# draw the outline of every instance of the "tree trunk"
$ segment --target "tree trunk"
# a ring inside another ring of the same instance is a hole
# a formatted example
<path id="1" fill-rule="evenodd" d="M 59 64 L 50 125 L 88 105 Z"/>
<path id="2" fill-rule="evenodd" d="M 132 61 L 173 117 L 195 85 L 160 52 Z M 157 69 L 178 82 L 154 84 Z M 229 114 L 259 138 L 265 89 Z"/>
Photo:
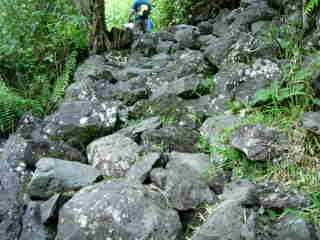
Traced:
<path id="1" fill-rule="evenodd" d="M 110 49 L 111 45 L 106 27 L 105 18 L 105 4 L 104 0 L 73 0 L 75 6 L 77 7 L 81 14 L 88 18 L 89 36 L 89 48 L 90 54 L 96 54 L 101 53 Z"/>

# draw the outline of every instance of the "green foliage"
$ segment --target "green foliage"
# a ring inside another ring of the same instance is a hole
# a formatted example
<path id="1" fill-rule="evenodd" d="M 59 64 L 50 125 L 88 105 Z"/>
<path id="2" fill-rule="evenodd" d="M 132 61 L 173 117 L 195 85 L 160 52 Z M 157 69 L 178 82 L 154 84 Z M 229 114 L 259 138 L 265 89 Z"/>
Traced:
<path id="1" fill-rule="evenodd" d="M 320 4 L 320 0 L 308 0 L 306 4 L 304 10 L 306 14 L 310 14 L 316 10 L 319 6 Z"/>
<path id="2" fill-rule="evenodd" d="M 5 84 L 7 91 L 1 90 L 7 94 L 11 100 L 5 101 L 1 101 L 2 106 L 9 109 L 13 109 L 10 115 L 11 123 L 17 120 L 12 118 L 22 115 L 17 113 L 17 106 L 22 106 L 18 112 L 38 108 L 39 102 L 44 110 L 52 109 L 50 100 L 55 101 L 64 94 L 62 92 L 69 80 L 66 81 L 66 75 L 70 76 L 74 68 L 68 65 L 75 65 L 75 57 L 87 47 L 87 35 L 85 19 L 79 16 L 78 12 L 71 6 L 71 1 L 57 0 L 7 0 L 0 2 L 0 73 L 1 81 Z M 70 58 L 73 59 L 74 64 L 69 63 L 65 69 L 65 62 L 71 61 Z M 0 116 L 0 121 L 8 122 L 5 118 Z M 10 129 L 3 127 L 1 131 Z"/>
<path id="3" fill-rule="evenodd" d="M 120 0 L 122 1 L 116 0 L 105 0 L 106 21 L 108 28 L 110 29 L 113 27 L 123 27 L 124 24 L 128 22 L 128 20 L 133 0 Z"/>
<path id="4" fill-rule="evenodd" d="M 18 118 L 21 117 L 24 112 L 32 110 L 32 111 L 40 115 L 43 111 L 42 106 L 37 102 L 33 100 L 23 98 L 7 87 L 4 82 L 0 78 L 0 133 L 3 132 L 10 131 L 14 130 L 15 123 Z"/>
<path id="5" fill-rule="evenodd" d="M 180 23 L 186 22 L 189 12 L 194 3 L 199 2 L 195 0 L 180 0 L 176 1 L 166 0 L 151 0 L 153 6 L 153 10 L 151 15 L 155 28 L 158 29 L 165 27 L 171 24 Z M 133 0 L 125 0 L 121 1 L 117 0 L 105 0 L 106 6 L 106 21 L 110 30 L 113 27 L 123 27 L 124 24 L 128 22 L 129 13 L 130 13 Z"/>
<path id="6" fill-rule="evenodd" d="M 76 66 L 76 62 L 77 52 L 75 51 L 73 52 L 72 52 L 68 58 L 68 61 L 67 61 L 62 74 L 57 78 L 53 87 L 53 91 L 51 97 L 51 102 L 56 104 L 63 98 L 65 91 L 66 88 L 69 84 L 71 80 L 72 75 L 75 70 Z"/>

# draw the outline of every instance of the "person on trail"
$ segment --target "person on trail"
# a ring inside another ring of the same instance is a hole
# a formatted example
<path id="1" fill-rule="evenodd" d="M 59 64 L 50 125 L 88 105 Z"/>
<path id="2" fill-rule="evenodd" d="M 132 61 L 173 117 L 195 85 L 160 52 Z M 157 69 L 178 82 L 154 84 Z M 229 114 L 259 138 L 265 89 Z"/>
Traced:
<path id="1" fill-rule="evenodd" d="M 153 26 L 151 19 L 149 17 L 151 13 L 152 7 L 150 0 L 134 0 L 132 7 L 132 11 L 130 15 L 129 16 L 129 22 L 132 22 L 133 16 L 134 18 L 135 24 L 137 24 L 139 28 L 140 28 L 142 32 L 149 32 L 152 30 Z"/>

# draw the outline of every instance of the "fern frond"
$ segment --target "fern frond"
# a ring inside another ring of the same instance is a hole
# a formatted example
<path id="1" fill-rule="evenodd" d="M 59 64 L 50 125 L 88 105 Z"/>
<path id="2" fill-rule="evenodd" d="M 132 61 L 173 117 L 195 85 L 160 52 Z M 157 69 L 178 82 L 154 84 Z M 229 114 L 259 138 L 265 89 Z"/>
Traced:
<path id="1" fill-rule="evenodd" d="M 318 8 L 320 4 L 320 0 L 309 0 L 306 4 L 304 8 L 304 12 L 307 14 L 310 14 L 316 10 L 316 8 Z"/>
<path id="2" fill-rule="evenodd" d="M 72 75 L 76 67 L 76 61 L 77 53 L 78 52 L 74 51 L 69 56 L 63 72 L 61 76 L 59 76 L 55 82 L 53 89 L 53 92 L 51 98 L 51 102 L 54 104 L 58 103 L 58 101 L 62 99 L 64 95 L 65 91 L 65 90 L 70 83 Z"/>
<path id="3" fill-rule="evenodd" d="M 0 133 L 5 133 L 13 130 L 16 122 L 24 113 L 28 111 L 32 111 L 37 114 L 42 114 L 42 106 L 36 101 L 29 99 L 25 99 L 6 86 L 4 82 L 0 78 Z"/>

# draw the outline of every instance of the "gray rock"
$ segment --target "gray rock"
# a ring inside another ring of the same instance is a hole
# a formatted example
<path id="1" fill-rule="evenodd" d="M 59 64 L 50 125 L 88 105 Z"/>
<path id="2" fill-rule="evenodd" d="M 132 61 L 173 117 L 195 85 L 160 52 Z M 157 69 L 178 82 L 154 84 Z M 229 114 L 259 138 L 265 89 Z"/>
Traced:
<path id="1" fill-rule="evenodd" d="M 41 223 L 44 224 L 48 224 L 57 220 L 58 220 L 59 204 L 61 198 L 61 194 L 59 193 L 60 194 L 55 194 L 48 200 L 44 202 L 40 205 L 40 209 Z"/>
<path id="2" fill-rule="evenodd" d="M 226 185 L 223 193 L 221 197 L 223 199 L 227 201 L 235 201 L 245 206 L 253 206 L 259 203 L 258 199 L 257 190 L 257 186 L 249 181 L 244 179 L 242 180 L 238 180 L 234 181 L 227 185 Z"/>
<path id="3" fill-rule="evenodd" d="M 67 159 L 73 161 L 85 162 L 87 161 L 80 151 L 68 145 L 61 141 L 58 142 L 45 140 L 40 140 L 26 139 L 18 134 L 15 134 L 10 136 L 4 147 L 3 152 L 3 157 L 7 159 L 11 166 L 20 172 L 24 170 L 26 166 L 31 167 L 35 167 L 38 160 L 44 157 L 51 157 L 62 158 Z"/>
<path id="4" fill-rule="evenodd" d="M 233 64 L 238 62 L 249 63 L 253 61 L 258 58 L 275 59 L 279 53 L 279 44 L 267 40 L 262 34 L 255 37 L 248 33 L 241 33 L 238 40 L 230 47 L 229 52 L 223 62 L 223 65 L 229 64 Z"/>
<path id="5" fill-rule="evenodd" d="M 129 81 L 126 79 L 122 81 L 112 82 L 108 80 L 104 79 L 95 81 L 91 80 L 76 82 L 69 86 L 66 91 L 66 95 L 65 99 L 68 101 L 84 101 L 82 100 L 91 101 L 120 101 L 126 105 L 131 105 L 138 101 L 138 100 L 148 98 L 150 91 L 148 87 L 145 82 L 138 78 L 134 78 Z M 128 70 L 127 68 L 122 71 Z"/>
<path id="6" fill-rule="evenodd" d="M 36 198 L 47 199 L 59 192 L 77 190 L 90 184 L 94 183 L 101 174 L 99 171 L 87 165 L 75 162 L 66 161 L 58 159 L 48 158 L 44 158 L 37 162 L 36 170 L 28 186 L 28 192 L 32 198 Z"/>
<path id="7" fill-rule="evenodd" d="M 70 200 L 64 206 L 60 212 L 57 240 L 62 240 L 73 239 L 82 240 L 93 239 L 97 240 L 114 239 L 134 239 L 145 240 L 149 239 L 168 240 L 177 240 L 181 235 L 181 225 L 178 214 L 166 206 L 165 201 L 159 193 L 150 190 L 138 183 L 131 183 L 121 180 L 114 180 L 107 182 L 103 182 L 93 186 L 83 189 Z"/>
<path id="8" fill-rule="evenodd" d="M 120 111 L 118 102 L 107 102 L 103 103 L 86 101 L 77 101 L 73 102 L 64 102 L 57 111 L 45 119 L 46 124 L 43 131 L 51 139 L 65 139 L 69 143 L 73 145 L 79 145 L 84 144 L 96 137 L 102 136 L 113 131 L 115 128 Z"/>
<path id="9" fill-rule="evenodd" d="M 213 28 L 213 35 L 217 36 L 218 37 L 222 37 L 226 32 L 226 30 L 230 25 L 232 23 L 227 21 L 227 17 L 230 13 L 230 10 L 226 8 L 225 9 L 221 9 L 218 14 L 214 19 Z"/>
<path id="10" fill-rule="evenodd" d="M 305 196 L 298 192 L 294 190 L 287 189 L 279 184 L 273 183 L 265 183 L 259 185 L 257 192 L 260 204 L 263 208 L 267 209 L 282 210 L 287 208 L 296 209 L 301 209 L 307 207 L 310 203 L 309 199 Z"/>
<path id="11" fill-rule="evenodd" d="M 208 218 L 206 222 L 202 225 L 199 228 L 194 234 L 191 239 L 194 240 L 209 240 L 213 239 L 220 240 L 228 239 L 237 240 L 255 240 L 255 213 L 250 209 L 246 208 L 246 206 L 253 206 L 257 201 L 256 190 L 256 186 L 250 182 L 245 180 L 238 180 L 227 185 L 221 198 L 223 201 L 215 207 L 213 213 Z"/>
<path id="12" fill-rule="evenodd" d="M 168 154 L 168 157 L 169 161 L 167 165 L 167 168 L 173 168 L 178 167 L 182 165 L 184 165 L 193 170 L 201 177 L 205 178 L 210 167 L 212 167 L 212 164 L 210 163 L 209 156 L 205 154 L 201 153 L 188 153 L 176 152 L 172 152 Z"/>
<path id="13" fill-rule="evenodd" d="M 7 161 L 7 159 L 1 159 L 0 162 L 0 236 L 1 240 L 13 240 L 18 239 L 21 231 L 21 222 L 23 214 L 23 203 L 21 191 L 22 190 L 21 181 L 20 177 L 17 172 L 14 172 Z"/>
<path id="14" fill-rule="evenodd" d="M 210 191 L 209 187 L 205 181 L 201 177 L 197 171 L 187 165 L 183 164 L 173 163 L 175 164 L 168 164 L 166 170 L 158 169 L 154 169 L 151 173 L 151 180 L 159 187 L 163 189 L 163 193 L 168 200 L 171 206 L 178 210 L 182 211 L 189 210 L 197 208 L 200 204 L 209 203 L 213 203 L 217 200 L 215 194 Z"/>
<path id="15" fill-rule="evenodd" d="M 281 74 L 279 66 L 275 63 L 269 60 L 265 59 L 256 59 L 254 63 L 250 65 L 239 63 L 232 65 L 225 66 L 215 77 L 217 85 L 216 88 L 217 94 L 223 98 L 230 100 L 234 100 L 247 103 L 251 101 L 255 100 L 255 95 L 259 90 L 264 89 L 270 86 L 272 82 L 274 82 L 280 79 Z"/>
<path id="16" fill-rule="evenodd" d="M 77 149 L 61 141 L 30 140 L 29 139 L 27 146 L 25 150 L 26 156 L 25 163 L 31 167 L 35 167 L 37 162 L 42 158 L 46 157 L 64 159 L 71 161 L 77 161 L 83 163 L 87 163 L 87 160 L 83 154 Z"/>
<path id="17" fill-rule="evenodd" d="M 30 139 L 33 137 L 32 134 L 36 129 L 40 129 L 42 126 L 43 120 L 37 117 L 33 116 L 31 112 L 27 112 L 22 116 L 17 125 L 16 135 L 18 135 L 26 139 Z"/>
<path id="18" fill-rule="evenodd" d="M 231 145 L 235 148 L 243 152 L 250 160 L 255 161 L 263 161 L 272 160 L 277 157 L 281 156 L 288 147 L 287 138 L 282 134 L 272 129 L 266 127 L 262 125 L 258 124 L 259 125 L 246 125 L 239 128 L 234 134 L 231 140 Z"/>
<path id="19" fill-rule="evenodd" d="M 162 151 L 160 152 L 171 151 L 185 152 L 189 153 L 198 152 L 198 149 L 196 145 L 197 141 L 198 141 L 199 133 L 193 129 L 186 127 L 165 126 L 165 127 L 158 129 L 145 131 L 141 136 L 143 145 L 148 149 L 155 151 Z"/>
<path id="20" fill-rule="evenodd" d="M 143 184 L 148 177 L 153 168 L 160 160 L 161 155 L 158 153 L 150 153 L 146 155 L 142 158 L 142 159 L 136 162 L 129 170 L 126 175 L 127 178 L 131 180 L 137 180 Z"/>
<path id="21" fill-rule="evenodd" d="M 158 53 L 170 53 L 172 49 L 173 48 L 175 43 L 172 41 L 159 41 L 158 46 L 157 44 L 157 49 L 156 49 Z"/>
<path id="22" fill-rule="evenodd" d="M 278 235 L 275 239 L 278 240 L 318 240 L 314 227 L 309 223 L 308 223 L 303 219 L 293 215 L 290 215 L 285 217 L 274 227 L 277 229 Z"/>
<path id="23" fill-rule="evenodd" d="M 227 115 L 223 114 L 225 115 L 220 115 L 212 117 L 209 118 L 205 121 L 200 129 L 201 134 L 204 138 L 208 140 L 211 145 L 215 145 L 219 144 L 219 140 L 220 136 L 225 130 L 227 128 L 232 128 L 236 126 L 240 121 L 239 117 L 238 117 L 234 115 Z"/>
<path id="24" fill-rule="evenodd" d="M 74 76 L 74 80 L 77 82 L 85 81 L 88 79 L 96 80 L 105 79 L 111 80 L 114 78 L 112 74 L 112 70 L 114 70 L 109 66 L 108 66 L 107 62 L 103 56 L 97 55 L 92 55 L 81 65 L 78 67 L 76 71 Z"/>
<path id="25" fill-rule="evenodd" d="M 210 145 L 215 147 L 216 148 L 224 148 L 225 146 L 226 145 L 221 142 L 221 135 L 225 130 L 226 129 L 234 128 L 235 127 L 240 123 L 241 119 L 238 117 L 234 115 L 230 115 L 222 114 L 224 115 L 219 115 L 212 117 L 209 118 L 205 121 L 200 129 L 200 132 L 202 136 L 206 140 L 207 140 Z M 220 153 L 216 151 L 217 152 L 212 152 L 210 157 L 212 162 L 217 163 L 221 162 L 224 160 L 224 156 Z"/>
<path id="26" fill-rule="evenodd" d="M 302 9 L 302 2 L 293 0 L 267 0 L 268 4 L 274 8 L 284 10 L 285 14 L 287 14 L 298 9 Z"/>
<path id="27" fill-rule="evenodd" d="M 129 114 L 129 118 L 133 119 L 138 120 L 155 116 L 159 116 L 161 120 L 163 126 L 178 126 L 179 128 L 184 127 L 193 129 L 198 128 L 199 122 L 194 116 L 198 113 L 198 109 L 194 109 L 193 104 L 182 99 L 176 96 L 171 94 L 172 95 L 164 95 L 156 99 L 152 100 L 145 101 L 141 101 L 137 103 L 130 109 Z M 170 135 L 180 134 L 179 132 L 173 133 Z M 157 130 L 149 130 L 153 132 L 158 132 Z"/>
<path id="28" fill-rule="evenodd" d="M 238 40 L 240 33 L 240 31 L 232 31 L 222 37 L 215 39 L 212 40 L 210 45 L 205 49 L 205 58 L 214 66 L 218 68 L 220 68 L 224 60 L 227 56 L 230 51 L 231 46 Z"/>
<path id="29" fill-rule="evenodd" d="M 96 140 L 88 145 L 87 150 L 87 154 L 89 163 L 94 167 L 102 171 L 104 175 L 111 177 L 121 177 L 125 176 L 130 167 L 138 160 L 140 155 L 143 149 L 135 143 L 132 139 L 116 133 Z"/>
<path id="30" fill-rule="evenodd" d="M 25 168 L 25 163 L 30 159 L 30 155 L 27 150 L 28 145 L 28 141 L 19 135 L 12 134 L 9 138 L 5 143 L 3 147 L 2 155 L 2 159 L 6 160 L 6 161 L 10 166 L 11 168 L 16 170 L 24 166 Z"/>
<path id="31" fill-rule="evenodd" d="M 276 16 L 276 11 L 270 8 L 266 2 L 262 0 L 250 0 L 250 4 L 246 4 L 246 6 L 245 7 L 236 9 L 227 16 L 228 21 L 232 21 L 233 20 L 232 24 L 230 26 L 231 29 L 238 28 L 241 26 L 249 26 L 253 23 L 258 21 L 267 20 L 272 20 L 273 17 Z"/>
<path id="32" fill-rule="evenodd" d="M 207 220 L 194 234 L 191 239 L 194 240 L 213 240 L 211 239 L 220 240 L 230 239 L 235 240 L 241 240 L 245 239 L 247 240 L 252 239 L 245 237 L 249 235 L 254 235 L 254 232 L 248 235 L 248 231 L 243 231 L 245 228 L 245 219 L 249 219 L 251 211 L 244 208 L 236 201 L 229 200 L 223 202 L 217 206 L 212 215 L 209 216 Z M 247 229 L 251 229 L 248 226 Z"/>
<path id="33" fill-rule="evenodd" d="M 198 48 L 197 38 L 199 37 L 200 33 L 198 28 L 190 25 L 177 25 L 179 26 L 175 26 L 176 30 L 174 34 L 175 34 L 175 40 L 179 43 L 179 47 L 182 48 Z"/>
<path id="34" fill-rule="evenodd" d="M 149 57 L 157 53 L 157 45 L 159 41 L 159 37 L 156 34 L 152 33 L 148 33 L 146 34 L 134 41 L 131 47 L 132 54 L 133 53 L 137 53 L 142 54 Z"/>
<path id="35" fill-rule="evenodd" d="M 41 222 L 40 211 L 40 202 L 32 202 L 32 201 L 28 203 L 28 206 L 24 215 L 22 225 L 23 223 L 23 228 L 19 240 L 53 240 L 55 237 L 55 232 L 42 224 Z"/>
<path id="36" fill-rule="evenodd" d="M 202 23 L 198 24 L 199 31 L 201 35 L 211 34 L 213 31 L 213 24 L 209 21 L 203 21 L 205 22 L 200 22 Z"/>
<path id="37" fill-rule="evenodd" d="M 148 119 L 143 120 L 140 122 L 131 126 L 124 128 L 118 131 L 117 130 L 117 134 L 120 134 L 133 139 L 137 142 L 138 142 L 142 139 L 140 139 L 142 133 L 148 130 L 150 130 L 159 129 L 161 126 L 161 122 L 160 118 L 156 116 L 157 117 L 146 118 Z"/>
<path id="38" fill-rule="evenodd" d="M 300 119 L 300 126 L 307 130 L 312 132 L 316 134 L 316 135 L 320 135 L 320 112 L 308 112 L 303 114 L 301 121 Z"/>
<path id="39" fill-rule="evenodd" d="M 172 152 L 167 155 L 169 161 L 166 168 L 175 168 L 175 167 L 179 168 L 179 166 L 183 165 L 195 171 L 202 180 L 207 183 L 210 188 L 216 193 L 221 194 L 223 190 L 224 186 L 230 179 L 230 175 L 222 171 L 217 170 L 215 165 L 211 163 L 208 155 L 201 153 L 190 153 Z"/>
<path id="40" fill-rule="evenodd" d="M 196 96 L 197 96 L 197 90 L 201 82 L 202 78 L 196 75 L 188 75 L 190 76 L 183 77 L 177 80 L 171 82 L 167 82 L 158 88 L 154 91 L 151 97 L 151 99 L 155 99 L 164 95 L 173 94 L 183 98 L 190 98 Z"/>
<path id="41" fill-rule="evenodd" d="M 208 46 L 209 48 L 210 44 L 215 43 L 213 42 L 217 40 L 217 37 L 216 37 L 212 35 L 201 35 L 198 39 L 198 41 L 200 45 L 200 49 L 203 51 L 205 51 Z"/>
<path id="42" fill-rule="evenodd" d="M 237 41 L 239 37 L 241 32 L 245 31 L 248 26 L 255 22 L 263 20 L 271 20 L 275 13 L 272 9 L 268 7 L 266 3 L 262 2 L 258 7 L 254 4 L 244 8 L 239 8 L 226 15 L 221 15 L 223 19 L 214 24 L 214 34 L 216 33 L 220 37 L 209 46 L 205 51 L 205 55 L 211 64 L 217 67 L 221 67 L 224 60 L 227 56 L 231 49 L 231 46 Z"/>

